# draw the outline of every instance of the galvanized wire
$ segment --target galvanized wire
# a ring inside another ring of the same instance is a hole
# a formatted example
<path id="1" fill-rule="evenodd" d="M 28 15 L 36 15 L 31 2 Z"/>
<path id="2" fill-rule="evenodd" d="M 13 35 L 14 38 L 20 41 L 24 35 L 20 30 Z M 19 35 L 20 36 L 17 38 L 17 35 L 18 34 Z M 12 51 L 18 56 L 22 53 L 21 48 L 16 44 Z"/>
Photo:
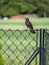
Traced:
<path id="1" fill-rule="evenodd" d="M 25 63 L 29 58 L 35 50 L 37 48 L 38 44 L 38 33 L 36 29 L 36 33 L 34 34 L 33 34 L 26 30 L 9 30 L 11 29 L 7 30 L 0 29 L 0 41 L 1 41 L 3 46 L 2 50 L 3 58 L 4 56 L 5 65 L 24 65 Z M 36 64 L 37 65 L 37 56 L 35 62 L 34 60 L 34 65 Z M 30 65 L 32 65 L 31 63 Z"/>
<path id="2" fill-rule="evenodd" d="M 49 30 L 46 30 L 45 32 L 44 39 L 46 52 L 46 65 L 49 65 Z"/>

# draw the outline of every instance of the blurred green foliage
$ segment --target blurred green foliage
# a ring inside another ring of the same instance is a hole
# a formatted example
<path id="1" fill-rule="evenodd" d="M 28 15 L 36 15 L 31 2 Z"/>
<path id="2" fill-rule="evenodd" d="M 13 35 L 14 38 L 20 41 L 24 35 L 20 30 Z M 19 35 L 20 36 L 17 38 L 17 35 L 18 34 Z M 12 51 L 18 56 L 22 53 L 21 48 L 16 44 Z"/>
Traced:
<path id="1" fill-rule="evenodd" d="M 2 51 L 1 53 L 2 49 L 2 46 L 0 42 L 0 65 L 4 65 L 4 61 L 2 55 Z"/>
<path id="2" fill-rule="evenodd" d="M 33 14 L 33 13 L 37 14 L 37 16 L 43 17 L 47 16 L 48 18 L 49 14 L 49 0 L 0 0 L 0 17 L 1 15 L 4 16 L 10 16 L 20 14 Z"/>

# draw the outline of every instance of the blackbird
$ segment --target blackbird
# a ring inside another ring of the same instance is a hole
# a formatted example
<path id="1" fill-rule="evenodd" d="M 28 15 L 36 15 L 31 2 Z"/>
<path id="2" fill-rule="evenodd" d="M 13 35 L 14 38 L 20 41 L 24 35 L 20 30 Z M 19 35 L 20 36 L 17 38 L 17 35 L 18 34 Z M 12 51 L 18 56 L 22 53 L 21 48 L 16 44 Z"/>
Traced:
<path id="1" fill-rule="evenodd" d="M 29 28 L 31 33 L 35 33 L 35 31 L 34 31 L 32 23 L 29 21 L 29 18 L 26 18 L 25 25 L 26 23 L 27 28 Z"/>

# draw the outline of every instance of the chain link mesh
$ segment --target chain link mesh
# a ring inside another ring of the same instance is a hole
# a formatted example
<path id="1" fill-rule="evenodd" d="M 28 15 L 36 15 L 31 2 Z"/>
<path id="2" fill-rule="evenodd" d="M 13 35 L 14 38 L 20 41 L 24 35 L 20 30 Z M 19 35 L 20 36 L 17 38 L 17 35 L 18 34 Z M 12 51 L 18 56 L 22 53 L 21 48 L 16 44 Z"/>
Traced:
<path id="1" fill-rule="evenodd" d="M 36 49 L 38 45 L 37 46 L 38 42 L 37 41 L 38 36 L 36 34 L 38 33 L 34 34 L 30 33 L 29 31 L 23 30 L 19 31 L 21 30 L 9 30 L 11 29 L 7 30 L 2 30 L 1 28 L 0 33 L 0 41 L 1 41 L 3 46 L 2 50 L 3 58 L 4 56 L 5 65 L 25 65 L 25 63 L 28 59 L 33 53 L 35 49 Z M 36 59 L 36 63 L 35 62 L 35 61 L 34 59 L 33 64 L 29 64 L 31 65 L 35 65 L 37 62 L 37 57 Z M 37 37 L 37 38 L 36 39 L 36 37 Z M 36 42 L 37 42 L 37 43 L 36 43 Z"/>
<path id="2" fill-rule="evenodd" d="M 46 65 L 49 65 L 49 31 L 45 31 L 44 39 L 46 52 Z"/>

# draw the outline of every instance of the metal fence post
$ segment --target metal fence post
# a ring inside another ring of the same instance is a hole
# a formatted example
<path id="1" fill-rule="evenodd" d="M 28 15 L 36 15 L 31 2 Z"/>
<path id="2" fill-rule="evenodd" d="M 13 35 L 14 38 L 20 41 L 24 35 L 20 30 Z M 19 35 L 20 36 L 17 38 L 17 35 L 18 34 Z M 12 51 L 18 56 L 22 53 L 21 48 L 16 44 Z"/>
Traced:
<path id="1" fill-rule="evenodd" d="M 40 29 L 40 65 L 46 65 L 45 61 L 46 63 L 45 59 L 46 60 L 45 56 L 45 52 L 44 43 L 44 29 Z"/>
<path id="2" fill-rule="evenodd" d="M 38 47 L 38 30 L 37 28 L 36 37 L 36 50 Z M 35 64 L 36 65 L 38 65 L 38 60 L 36 55 Z"/>

